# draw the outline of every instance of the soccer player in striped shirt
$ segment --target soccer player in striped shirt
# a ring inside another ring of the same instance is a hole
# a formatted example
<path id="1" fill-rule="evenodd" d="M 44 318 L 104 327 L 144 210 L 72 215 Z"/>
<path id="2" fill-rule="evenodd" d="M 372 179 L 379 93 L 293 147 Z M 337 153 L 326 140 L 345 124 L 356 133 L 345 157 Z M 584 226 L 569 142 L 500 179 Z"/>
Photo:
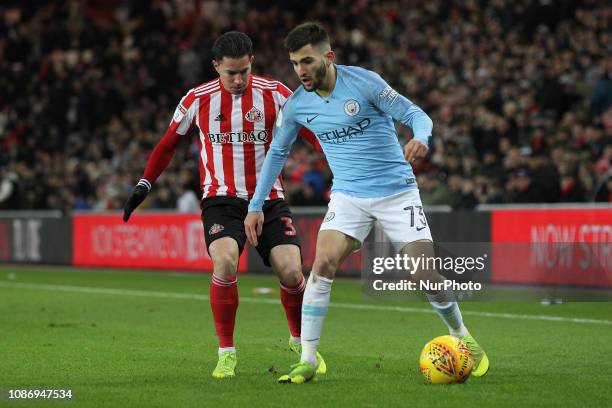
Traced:
<path id="1" fill-rule="evenodd" d="M 201 203 L 206 245 L 214 267 L 210 288 L 210 300 L 216 331 L 219 339 L 218 362 L 212 374 L 216 378 L 235 377 L 236 351 L 234 344 L 234 324 L 239 301 L 236 276 L 238 261 L 246 241 L 243 221 L 247 213 L 248 201 L 254 194 L 258 176 L 272 139 L 272 128 L 281 107 L 292 92 L 278 81 L 251 74 L 251 66 L 253 59 L 252 42 L 246 34 L 234 31 L 225 33 L 217 38 L 212 49 L 214 56 L 213 64 L 219 76 L 213 80 L 191 89 L 180 101 L 168 129 L 149 157 L 143 176 L 134 188 L 125 205 L 123 219 L 127 222 L 133 210 L 144 200 L 152 185 L 171 160 L 178 144 L 192 130 L 197 129 L 199 152 L 200 181 L 203 194 Z M 263 226 L 262 241 L 257 250 L 265 264 L 272 267 L 280 281 L 280 295 L 290 329 L 289 348 L 300 355 L 301 309 L 305 283 L 301 268 L 300 243 L 293 225 L 291 212 L 285 200 L 281 178 L 277 177 L 266 194 L 263 208 L 267 223 Z M 316 148 L 320 148 L 313 134 L 305 129 L 296 129 L 296 133 L 310 140 Z M 320 373 L 326 372 L 325 364 L 318 354 Z"/>
<path id="2" fill-rule="evenodd" d="M 294 69 L 303 83 L 288 100 L 279 115 L 274 132 L 274 139 L 260 175 L 255 195 L 250 202 L 245 228 L 250 242 L 256 246 L 265 216 L 261 211 L 264 196 L 281 170 L 294 140 L 295 130 L 304 126 L 309 128 L 320 140 L 334 177 L 329 209 L 318 234 L 315 259 L 304 295 L 303 308 L 301 361 L 293 366 L 290 373 L 279 378 L 279 382 L 301 383 L 311 380 L 317 372 L 316 353 L 329 303 L 333 279 L 339 266 L 352 251 L 359 248 L 370 231 L 374 221 L 378 221 L 398 252 L 414 258 L 424 254 L 433 258 L 432 236 L 421 203 L 417 184 L 410 163 L 415 159 L 426 155 L 433 125 L 431 119 L 417 106 L 394 90 L 377 74 L 359 67 L 335 65 L 327 31 L 318 23 L 304 23 L 290 32 L 285 41 Z M 459 307 L 452 294 L 442 289 L 426 293 L 428 300 L 449 329 L 450 334 L 463 339 L 475 356 L 473 376 L 485 375 L 490 365 L 487 356 L 465 327 Z M 414 138 L 401 150 L 393 119 L 412 128 Z M 419 268 L 414 275 L 416 280 L 440 283 L 445 279 L 434 269 Z"/>

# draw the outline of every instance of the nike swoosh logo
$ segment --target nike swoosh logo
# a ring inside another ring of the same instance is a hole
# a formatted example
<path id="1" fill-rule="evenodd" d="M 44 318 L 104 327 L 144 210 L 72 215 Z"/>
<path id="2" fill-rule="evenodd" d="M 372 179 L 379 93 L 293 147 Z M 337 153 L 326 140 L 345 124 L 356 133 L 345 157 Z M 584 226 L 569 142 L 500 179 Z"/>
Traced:
<path id="1" fill-rule="evenodd" d="M 319 114 L 316 115 L 311 118 L 307 118 L 307 123 L 311 123 L 315 118 L 319 116 Z"/>
<path id="2" fill-rule="evenodd" d="M 426 226 L 420 228 L 418 227 L 416 227 L 417 232 L 422 230 L 426 228 Z"/>

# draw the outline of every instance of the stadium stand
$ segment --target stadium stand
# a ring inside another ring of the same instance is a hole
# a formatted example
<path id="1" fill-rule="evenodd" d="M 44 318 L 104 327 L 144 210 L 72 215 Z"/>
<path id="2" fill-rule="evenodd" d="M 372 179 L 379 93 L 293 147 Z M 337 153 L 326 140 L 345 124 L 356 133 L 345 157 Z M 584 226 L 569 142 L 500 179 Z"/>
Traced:
<path id="1" fill-rule="evenodd" d="M 289 29 L 304 19 L 323 21 L 333 35 L 339 64 L 358 64 L 378 72 L 401 93 L 422 107 L 436 124 L 429 157 L 415 166 L 424 203 L 468 209 L 477 205 L 501 203 L 612 202 L 612 59 L 609 23 L 612 7 L 607 1 L 551 1 L 503 0 L 454 2 L 438 0 L 300 2 L 279 0 L 273 3 L 253 1 L 35 1 L 3 1 L 0 5 L 0 209 L 109 210 L 120 208 L 135 181 L 140 177 L 148 154 L 164 132 L 179 99 L 190 88 L 213 77 L 211 42 L 220 33 L 234 28 L 248 33 L 254 39 L 256 55 L 253 72 L 280 79 L 294 89 L 298 84 L 281 43 Z M 285 169 L 286 186 L 292 205 L 323 205 L 327 200 L 332 179 L 323 156 L 300 144 L 293 151 Z M 147 200 L 150 208 L 176 208 L 178 198 L 192 190 L 199 193 L 195 138 L 185 142 Z M 408 129 L 398 128 L 402 142 L 411 136 Z"/>

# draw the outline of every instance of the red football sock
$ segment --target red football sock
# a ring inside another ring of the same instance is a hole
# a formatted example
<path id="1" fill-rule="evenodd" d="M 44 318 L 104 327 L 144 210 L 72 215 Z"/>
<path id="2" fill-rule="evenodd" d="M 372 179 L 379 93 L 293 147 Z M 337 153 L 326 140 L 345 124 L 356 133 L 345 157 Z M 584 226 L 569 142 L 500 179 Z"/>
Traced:
<path id="1" fill-rule="evenodd" d="M 281 284 L 280 295 L 281 301 L 284 308 L 290 331 L 292 337 L 300 337 L 301 329 L 301 311 L 304 292 L 306 285 L 305 278 L 304 280 L 303 276 L 299 284 L 293 287 L 288 287 Z"/>
<path id="2" fill-rule="evenodd" d="M 215 328 L 219 339 L 219 348 L 234 347 L 233 338 L 236 312 L 239 303 L 236 277 L 232 280 L 226 280 L 213 274 L 210 287 L 210 302 L 215 324 Z"/>

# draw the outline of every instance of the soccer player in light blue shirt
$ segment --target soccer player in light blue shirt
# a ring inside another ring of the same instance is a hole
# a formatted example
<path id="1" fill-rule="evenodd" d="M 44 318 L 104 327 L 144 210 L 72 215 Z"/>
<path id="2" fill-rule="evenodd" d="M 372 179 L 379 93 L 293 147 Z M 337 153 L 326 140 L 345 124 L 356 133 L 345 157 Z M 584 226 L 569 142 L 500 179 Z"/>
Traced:
<path id="1" fill-rule="evenodd" d="M 299 130 L 303 126 L 308 128 L 318 137 L 334 175 L 332 192 L 339 192 L 355 197 L 365 198 L 389 196 L 404 191 L 417 188 L 412 168 L 406 161 L 397 137 L 393 119 L 413 129 L 415 137 L 406 147 L 413 150 L 411 159 L 427 152 L 427 144 L 433 125 L 431 119 L 416 105 L 392 89 L 378 74 L 358 67 L 334 65 L 336 81 L 332 94 L 326 95 L 307 90 L 307 86 L 313 86 L 317 78 L 303 80 L 304 86 L 299 88 L 284 106 L 277 122 L 271 147 L 269 153 L 272 159 L 260 177 L 260 183 L 264 188 L 270 179 L 263 178 L 280 171 Z M 250 210 L 261 210 L 264 195 L 256 194 L 251 201 Z"/>
<path id="2" fill-rule="evenodd" d="M 352 251 L 360 247 L 376 220 L 398 251 L 409 256 L 434 256 L 432 239 L 420 199 L 416 179 L 409 163 L 426 155 L 433 125 L 431 119 L 416 105 L 398 93 L 377 74 L 360 67 L 337 65 L 326 31 L 319 23 L 304 23 L 291 31 L 285 40 L 292 64 L 302 84 L 288 100 L 277 117 L 272 143 L 264 162 L 245 222 L 245 230 L 251 244 L 257 246 L 263 223 L 262 204 L 282 169 L 299 129 L 305 127 L 311 130 L 319 140 L 333 174 L 333 184 L 330 202 L 318 236 L 315 259 L 304 295 L 302 310 L 302 358 L 290 373 L 279 378 L 279 382 L 301 383 L 313 379 L 316 369 L 316 352 L 328 307 L 333 279 L 339 266 Z M 487 356 L 465 327 L 459 308 L 449 291 L 432 289 L 425 294 L 436 311 L 448 327 L 451 335 L 461 338 L 469 347 L 475 358 L 473 376 L 483 376 L 490 366 Z M 412 129 L 414 138 L 408 142 L 402 152 L 394 125 L 394 119 Z M 415 279 L 441 283 L 445 279 L 436 271 L 422 268 L 414 273 Z"/>

